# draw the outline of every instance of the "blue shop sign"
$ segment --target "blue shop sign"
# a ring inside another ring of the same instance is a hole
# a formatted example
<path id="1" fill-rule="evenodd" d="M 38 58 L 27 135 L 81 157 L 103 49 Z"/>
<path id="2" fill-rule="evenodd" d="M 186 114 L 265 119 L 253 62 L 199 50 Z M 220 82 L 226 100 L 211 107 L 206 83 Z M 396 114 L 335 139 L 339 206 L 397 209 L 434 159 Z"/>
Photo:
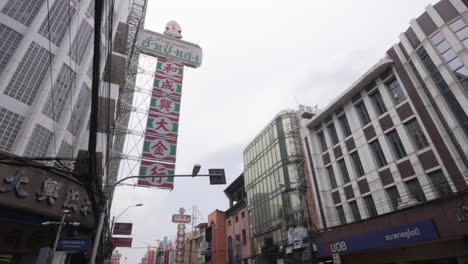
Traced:
<path id="1" fill-rule="evenodd" d="M 74 249 L 75 250 L 87 249 L 89 243 L 87 239 L 72 239 L 60 238 L 57 247 L 59 249 L 70 250 Z"/>
<path id="2" fill-rule="evenodd" d="M 377 232 L 373 232 L 338 240 L 320 244 L 317 246 L 318 256 L 329 256 L 335 253 L 340 254 L 369 249 L 386 247 L 405 244 L 438 239 L 439 235 L 431 219 L 424 221 L 392 228 Z"/>

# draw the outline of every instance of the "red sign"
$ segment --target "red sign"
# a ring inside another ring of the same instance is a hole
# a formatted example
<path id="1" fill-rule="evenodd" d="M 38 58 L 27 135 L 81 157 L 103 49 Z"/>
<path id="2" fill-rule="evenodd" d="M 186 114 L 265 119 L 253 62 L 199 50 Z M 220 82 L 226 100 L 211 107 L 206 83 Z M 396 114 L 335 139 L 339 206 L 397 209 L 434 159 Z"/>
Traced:
<path id="1" fill-rule="evenodd" d="M 186 215 L 174 214 L 172 217 L 172 222 L 175 223 L 190 223 L 191 221 L 191 215 Z"/>
<path id="2" fill-rule="evenodd" d="M 116 235 L 131 235 L 132 231 L 132 228 L 133 224 L 131 223 L 115 223 L 113 230 L 113 234 Z"/>
<path id="3" fill-rule="evenodd" d="M 164 264 L 169 264 L 169 251 L 165 251 L 164 254 Z"/>
<path id="4" fill-rule="evenodd" d="M 147 257 L 148 255 L 147 260 L 148 258 L 147 263 L 149 264 L 153 264 L 155 260 L 155 251 L 151 250 L 150 249 L 147 253 Z"/>
<path id="5" fill-rule="evenodd" d="M 112 244 L 117 247 L 131 247 L 132 245 L 132 238 L 113 237 L 112 237 Z"/>

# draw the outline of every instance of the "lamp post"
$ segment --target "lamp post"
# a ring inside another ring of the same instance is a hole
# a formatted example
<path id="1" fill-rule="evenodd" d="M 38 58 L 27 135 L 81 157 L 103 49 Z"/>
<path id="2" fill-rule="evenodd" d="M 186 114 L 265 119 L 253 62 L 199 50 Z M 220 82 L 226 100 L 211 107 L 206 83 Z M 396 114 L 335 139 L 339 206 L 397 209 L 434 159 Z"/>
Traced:
<path id="1" fill-rule="evenodd" d="M 68 210 L 63 210 L 62 213 L 61 219 L 59 225 L 54 242 L 52 249 L 48 256 L 48 263 L 52 263 L 53 262 L 53 258 L 55 254 L 58 243 L 62 229 L 64 223 L 67 216 L 70 216 L 71 212 Z M 43 222 L 45 223 L 41 223 L 41 225 L 46 225 L 57 224 L 57 222 Z"/>
<path id="2" fill-rule="evenodd" d="M 199 170 L 200 172 L 201 165 L 195 164 L 193 169 L 192 174 L 170 175 L 161 175 L 139 176 L 129 176 L 119 180 L 109 187 L 107 194 L 111 194 L 115 188 L 117 186 L 121 183 L 129 179 L 142 178 L 152 178 L 175 177 L 194 177 L 198 176 L 203 177 L 211 177 L 209 178 L 221 177 L 225 180 L 225 176 L 224 169 L 215 169 L 215 171 L 220 173 L 204 174 L 198 174 Z M 95 262 L 99 245 L 99 242 L 101 238 L 104 221 L 109 205 L 109 197 L 104 192 L 104 206 L 100 214 L 99 219 L 98 225 L 93 243 L 93 248 L 91 253 L 90 264 L 95 264 Z M 209 171 L 214 170 L 210 169 Z"/>
<path id="3" fill-rule="evenodd" d="M 144 205 L 140 203 L 138 204 L 129 206 L 125 209 L 116 217 L 115 216 L 113 217 L 110 231 L 111 231 L 111 235 L 112 235 L 115 223 L 118 219 L 121 216 L 130 208 L 135 207 L 139 207 Z"/>

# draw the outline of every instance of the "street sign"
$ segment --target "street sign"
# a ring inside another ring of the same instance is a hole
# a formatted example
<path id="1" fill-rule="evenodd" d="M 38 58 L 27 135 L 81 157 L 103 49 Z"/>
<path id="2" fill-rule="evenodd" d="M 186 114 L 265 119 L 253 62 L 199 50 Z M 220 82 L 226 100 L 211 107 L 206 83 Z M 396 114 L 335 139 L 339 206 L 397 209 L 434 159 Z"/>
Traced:
<path id="1" fill-rule="evenodd" d="M 212 185 L 219 185 L 226 184 L 226 180 L 225 173 L 224 169 L 209 169 L 209 173 L 210 183 Z"/>
<path id="2" fill-rule="evenodd" d="M 62 238 L 60 239 L 59 240 L 57 246 L 58 249 L 71 250 L 76 250 L 87 249 L 89 244 L 89 241 L 86 239 L 74 239 Z"/>
<path id="3" fill-rule="evenodd" d="M 174 214 L 172 217 L 172 222 L 175 223 L 190 223 L 191 221 L 191 215 L 184 215 L 178 214 Z"/>
<path id="4" fill-rule="evenodd" d="M 116 247 L 131 247 L 132 245 L 132 238 L 114 237 L 112 237 L 112 244 Z"/>
<path id="5" fill-rule="evenodd" d="M 143 53 L 160 58 L 167 59 L 181 63 L 189 67 L 198 68 L 202 62 L 202 51 L 201 47 L 195 44 L 178 39 L 162 34 L 147 30 L 144 30 L 139 32 L 136 45 Z"/>
<path id="6" fill-rule="evenodd" d="M 116 235 L 131 235 L 133 224 L 131 223 L 115 223 L 113 230 L 113 234 Z"/>

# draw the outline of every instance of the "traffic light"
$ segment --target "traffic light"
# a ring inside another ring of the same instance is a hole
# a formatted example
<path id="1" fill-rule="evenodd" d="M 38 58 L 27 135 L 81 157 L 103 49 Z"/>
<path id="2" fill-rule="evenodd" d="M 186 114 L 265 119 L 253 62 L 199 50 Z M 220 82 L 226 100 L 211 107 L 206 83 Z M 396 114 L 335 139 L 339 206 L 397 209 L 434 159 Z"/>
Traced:
<path id="1" fill-rule="evenodd" d="M 223 169 L 210 169 L 209 168 L 208 173 L 209 171 L 210 185 L 219 185 L 226 184 L 225 170 Z"/>

